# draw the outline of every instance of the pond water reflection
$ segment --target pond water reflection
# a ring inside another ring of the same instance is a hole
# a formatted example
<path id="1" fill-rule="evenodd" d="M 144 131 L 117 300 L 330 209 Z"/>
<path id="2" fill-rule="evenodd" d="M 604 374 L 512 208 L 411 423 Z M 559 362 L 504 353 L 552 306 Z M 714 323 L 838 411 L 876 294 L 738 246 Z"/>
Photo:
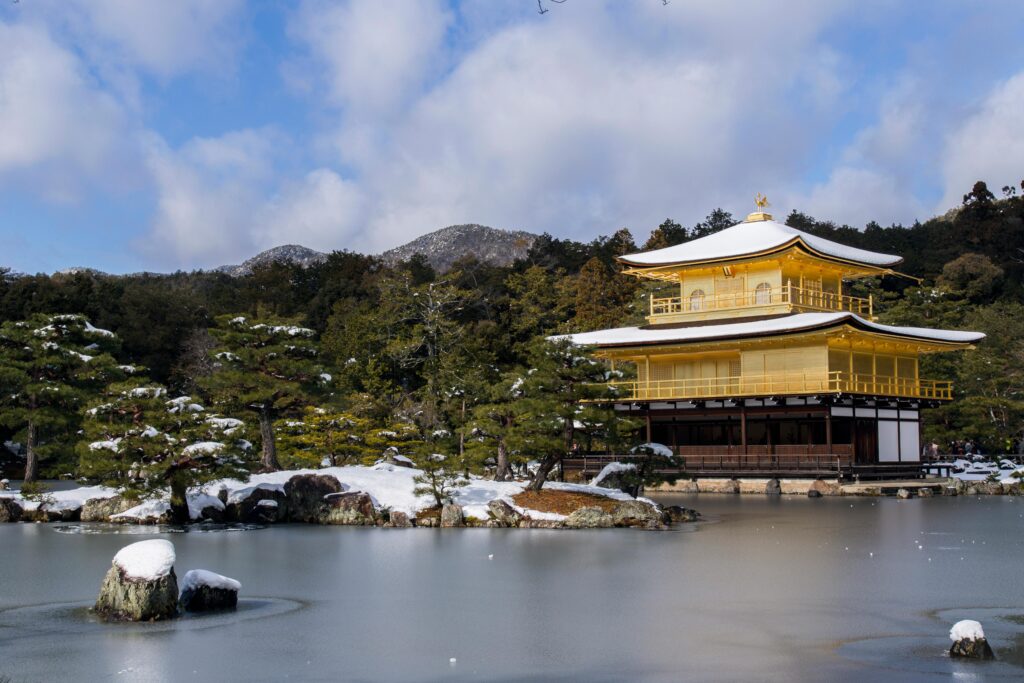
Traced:
<path id="1" fill-rule="evenodd" d="M 703 495 L 664 497 L 664 501 L 701 509 L 709 521 L 671 531 L 421 530 L 289 526 L 230 533 L 159 533 L 176 544 L 178 576 L 192 568 L 206 568 L 240 579 L 244 598 L 297 606 L 288 609 L 244 610 L 198 629 L 193 619 L 169 625 L 105 625 L 91 622 L 73 609 L 91 603 L 115 551 L 135 539 L 111 533 L 60 533 L 50 524 L 0 524 L 0 673 L 15 680 L 457 680 L 859 680 L 889 677 L 922 681 L 969 673 L 978 680 L 1022 677 L 1020 645 L 1024 628 L 1024 587 L 1017 577 L 1023 558 L 1024 503 L 1013 498 L 819 499 Z M 944 656 L 949 626 L 962 617 L 981 620 L 1001 661 L 994 663 L 956 663 Z"/>

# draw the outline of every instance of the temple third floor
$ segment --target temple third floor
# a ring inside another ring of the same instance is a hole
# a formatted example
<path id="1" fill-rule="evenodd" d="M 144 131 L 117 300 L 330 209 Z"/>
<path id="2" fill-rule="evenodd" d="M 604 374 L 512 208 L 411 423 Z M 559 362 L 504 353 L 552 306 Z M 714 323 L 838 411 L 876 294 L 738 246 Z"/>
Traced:
<path id="1" fill-rule="evenodd" d="M 851 312 L 868 319 L 874 318 L 874 303 L 871 298 L 851 296 L 844 289 L 844 284 L 856 279 L 895 272 L 889 269 L 901 261 L 899 257 L 856 249 L 814 236 L 770 220 L 770 215 L 754 213 L 744 222 L 720 232 L 676 246 L 620 257 L 625 274 L 665 283 L 665 289 L 650 295 L 649 323 L 666 324 L 730 318 L 758 317 L 803 312 Z"/>

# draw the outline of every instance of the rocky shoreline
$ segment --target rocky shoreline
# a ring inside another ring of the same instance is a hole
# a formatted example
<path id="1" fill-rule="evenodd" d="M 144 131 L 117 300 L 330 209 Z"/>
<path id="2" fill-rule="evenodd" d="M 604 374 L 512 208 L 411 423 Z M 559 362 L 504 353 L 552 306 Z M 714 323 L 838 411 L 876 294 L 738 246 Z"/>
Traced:
<path id="1" fill-rule="evenodd" d="M 674 524 L 696 521 L 700 514 L 678 506 L 662 507 L 652 501 L 625 496 L 616 490 L 604 490 L 605 499 L 596 493 L 585 493 L 603 504 L 580 507 L 565 515 L 529 510 L 515 504 L 511 496 L 497 496 L 484 503 L 465 507 L 455 502 L 411 512 L 382 505 L 370 492 L 352 489 L 332 474 L 298 473 L 287 478 L 283 484 L 260 482 L 231 491 L 226 487 L 219 489 L 216 496 L 199 495 L 190 500 L 193 522 L 260 524 L 307 524 L 399 528 L 524 528 L 569 529 L 618 528 L 665 529 Z M 24 505 L 15 497 L 0 497 L 0 522 L 100 522 L 126 524 L 167 524 L 171 522 L 169 508 L 156 502 L 147 507 L 118 495 L 88 497 L 79 504 L 71 503 Z"/>

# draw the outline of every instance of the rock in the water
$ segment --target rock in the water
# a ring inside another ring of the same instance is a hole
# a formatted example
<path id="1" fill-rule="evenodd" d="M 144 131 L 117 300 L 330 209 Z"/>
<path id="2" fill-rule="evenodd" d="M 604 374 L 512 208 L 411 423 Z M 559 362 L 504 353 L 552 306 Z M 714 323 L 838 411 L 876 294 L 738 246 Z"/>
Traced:
<path id="1" fill-rule="evenodd" d="M 0 523 L 17 522 L 21 520 L 23 512 L 22 508 L 15 500 L 5 497 L 0 498 Z"/>
<path id="2" fill-rule="evenodd" d="M 287 499 L 287 504 L 289 519 L 294 522 L 316 523 L 320 521 L 325 505 L 324 500 L 327 495 L 334 493 L 340 493 L 345 490 L 337 479 L 329 475 L 305 474 L 294 476 L 285 483 L 284 489 Z"/>
<path id="3" fill-rule="evenodd" d="M 462 507 L 453 503 L 446 503 L 442 508 L 440 522 L 441 528 L 447 528 L 460 527 L 464 526 L 464 517 Z"/>
<path id="4" fill-rule="evenodd" d="M 985 637 L 983 629 L 979 622 L 972 620 L 962 620 L 954 625 L 950 631 L 950 638 L 953 642 L 949 652 L 951 657 L 969 658 L 987 660 L 994 659 L 995 655 Z"/>
<path id="5" fill-rule="evenodd" d="M 85 501 L 81 510 L 80 518 L 82 522 L 108 522 L 112 516 L 126 511 L 137 505 L 140 501 L 127 499 L 122 495 L 105 498 L 92 498 Z"/>
<path id="6" fill-rule="evenodd" d="M 499 498 L 491 500 L 488 504 L 488 512 L 498 524 L 500 526 L 517 527 L 524 517 L 511 505 L 506 501 Z"/>
<path id="7" fill-rule="evenodd" d="M 571 513 L 564 521 L 564 526 L 567 528 L 582 529 L 587 528 L 606 528 L 614 526 L 614 521 L 611 515 L 603 511 L 600 507 L 594 506 L 580 508 Z"/>
<path id="8" fill-rule="evenodd" d="M 908 499 L 912 497 L 911 491 L 905 488 L 899 488 L 896 494 L 896 497 L 902 499 Z"/>
<path id="9" fill-rule="evenodd" d="M 676 505 L 663 507 L 663 512 L 668 519 L 670 523 L 681 523 L 698 521 L 701 515 L 695 510 Z"/>
<path id="10" fill-rule="evenodd" d="M 325 496 L 323 512 L 319 521 L 324 524 L 345 525 L 375 525 L 377 516 L 372 499 L 366 492 L 352 492 L 332 493 Z"/>
<path id="11" fill-rule="evenodd" d="M 781 485 L 778 479 L 773 478 L 768 480 L 766 484 L 765 491 L 766 495 L 781 495 Z"/>
<path id="12" fill-rule="evenodd" d="M 822 498 L 822 493 L 818 490 L 812 488 L 807 491 L 807 498 Z"/>
<path id="13" fill-rule="evenodd" d="M 412 522 L 408 514 L 402 511 L 396 511 L 392 510 L 389 514 L 388 522 L 386 526 L 397 528 L 407 528 L 412 526 Z"/>
<path id="14" fill-rule="evenodd" d="M 115 555 L 111 568 L 105 576 L 94 610 L 108 620 L 147 621 L 169 619 L 177 616 L 178 588 L 173 566 L 175 555 L 174 547 L 168 540 L 153 539 L 129 545 Z"/>
<path id="15" fill-rule="evenodd" d="M 660 528 L 663 526 L 661 512 L 654 505 L 635 500 L 619 502 L 612 510 L 610 514 L 613 520 L 614 526 L 625 527 Z"/>
<path id="16" fill-rule="evenodd" d="M 181 594 L 179 598 L 179 604 L 185 611 L 194 612 L 232 610 L 236 608 L 238 595 L 241 585 L 238 581 L 206 570 L 189 570 L 182 579 Z"/>
<path id="17" fill-rule="evenodd" d="M 919 497 L 925 498 L 926 497 L 932 497 L 934 493 L 932 489 L 925 487 L 923 487 L 918 489 L 917 493 Z"/>
<path id="18" fill-rule="evenodd" d="M 439 526 L 440 521 L 439 518 L 432 516 L 426 516 L 422 517 L 415 517 L 416 526 L 426 528 Z"/>
<path id="19" fill-rule="evenodd" d="M 836 496 L 841 495 L 841 488 L 838 482 L 831 482 L 820 479 L 816 479 L 811 484 L 809 490 L 816 491 L 823 496 Z"/>
<path id="20" fill-rule="evenodd" d="M 0 491 L 6 491 L 10 490 L 10 483 L 8 479 L 4 478 L 0 480 Z"/>

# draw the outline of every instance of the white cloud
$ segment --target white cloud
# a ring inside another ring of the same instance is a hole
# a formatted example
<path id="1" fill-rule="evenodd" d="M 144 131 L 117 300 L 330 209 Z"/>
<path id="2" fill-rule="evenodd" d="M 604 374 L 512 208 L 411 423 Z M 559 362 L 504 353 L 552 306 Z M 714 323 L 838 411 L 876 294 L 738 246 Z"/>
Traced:
<path id="1" fill-rule="evenodd" d="M 795 112 L 785 104 L 788 89 L 799 85 L 808 100 L 823 101 L 835 96 L 835 79 L 823 76 L 834 60 L 804 71 L 799 62 L 801 50 L 790 46 L 766 69 L 753 68 L 765 55 L 735 61 L 706 58 L 702 41 L 689 51 L 675 44 L 675 36 L 652 38 L 650 24 L 631 31 L 612 13 L 575 22 L 529 22 L 509 27 L 482 41 L 456 68 L 389 129 L 389 145 L 360 168 L 364 184 L 376 200 L 367 247 L 384 248 L 445 224 L 473 221 L 588 238 L 628 224 L 642 234 L 669 215 L 695 221 L 716 205 L 731 206 L 759 190 L 769 192 L 796 171 L 794 161 L 807 151 L 809 133 L 823 125 L 814 106 Z"/>
<path id="2" fill-rule="evenodd" d="M 239 11 L 243 5 L 242 0 L 181 0 L 148 2 L 137 0 L 73 0 L 75 12 L 69 12 L 68 0 L 62 0 L 54 10 L 54 15 L 63 16 L 80 43 L 98 59 L 117 62 L 122 66 L 131 65 L 162 77 L 174 76 L 191 70 L 222 71 L 231 62 L 239 40 Z"/>
<path id="3" fill-rule="evenodd" d="M 871 221 L 880 219 L 892 223 L 911 224 L 916 219 L 927 215 L 927 211 L 897 176 L 884 170 L 841 166 L 833 170 L 826 182 L 816 185 L 809 194 L 798 199 L 787 199 L 789 205 L 817 218 L 862 228 Z"/>
<path id="4" fill-rule="evenodd" d="M 421 88 L 426 78 L 438 69 L 438 54 L 451 17 L 441 0 L 391 0 L 385 3 L 374 0 L 352 0 L 340 4 L 317 0 L 305 2 L 292 24 L 292 33 L 307 44 L 315 59 L 326 67 L 324 73 L 329 99 L 359 115 L 385 114 L 393 111 Z"/>
<path id="5" fill-rule="evenodd" d="M 328 250 L 335 249 L 358 224 L 362 203 L 358 188 L 329 169 L 315 169 L 296 181 L 290 181 L 275 168 L 279 151 L 288 147 L 291 141 L 274 129 L 235 131 L 216 138 L 194 138 L 175 151 L 155 136 L 149 144 L 148 165 L 157 188 L 158 204 L 150 234 L 137 246 L 157 263 L 185 268 L 206 267 L 236 262 L 260 250 L 288 242 Z"/>
<path id="6" fill-rule="evenodd" d="M 0 166 L 0 177 L 7 175 L 32 191 L 58 201 L 74 199 L 86 184 L 115 185 L 125 182 L 134 164 L 133 127 L 117 101 L 92 82 L 76 56 L 56 43 L 45 28 L 37 25 L 13 25 L 0 22 Z"/>
<path id="7" fill-rule="evenodd" d="M 949 135 L 945 145 L 942 167 L 944 183 L 944 193 L 939 210 L 960 204 L 963 197 L 978 180 L 984 180 L 998 197 L 998 190 L 1004 185 L 1018 186 L 1024 176 L 1024 71 L 997 86 L 974 113 Z"/>
<path id="8" fill-rule="evenodd" d="M 345 180 L 332 170 L 321 168 L 310 172 L 301 181 L 287 184 L 278 195 L 271 199 L 263 211 L 257 224 L 257 238 L 262 248 L 296 242 L 315 249 L 326 251 L 342 248 L 360 224 L 364 203 L 360 190 L 356 184 Z"/>

